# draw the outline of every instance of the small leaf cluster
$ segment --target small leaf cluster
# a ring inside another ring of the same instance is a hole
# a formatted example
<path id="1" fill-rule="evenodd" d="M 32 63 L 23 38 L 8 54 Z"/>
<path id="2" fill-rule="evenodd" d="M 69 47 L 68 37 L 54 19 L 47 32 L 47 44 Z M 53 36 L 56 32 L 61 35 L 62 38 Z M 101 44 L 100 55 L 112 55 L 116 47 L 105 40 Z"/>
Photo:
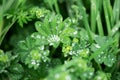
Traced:
<path id="1" fill-rule="evenodd" d="M 3 76 L 1 76 L 1 79 L 5 79 L 3 78 L 6 77 L 6 79 L 13 80 L 17 80 L 21 79 L 23 75 L 21 74 L 24 72 L 23 68 L 21 64 L 17 63 L 17 60 L 14 60 L 17 58 L 17 54 L 16 56 L 12 56 L 11 53 L 12 52 L 8 52 L 4 53 L 1 49 L 0 51 L 0 74 L 3 74 Z"/>

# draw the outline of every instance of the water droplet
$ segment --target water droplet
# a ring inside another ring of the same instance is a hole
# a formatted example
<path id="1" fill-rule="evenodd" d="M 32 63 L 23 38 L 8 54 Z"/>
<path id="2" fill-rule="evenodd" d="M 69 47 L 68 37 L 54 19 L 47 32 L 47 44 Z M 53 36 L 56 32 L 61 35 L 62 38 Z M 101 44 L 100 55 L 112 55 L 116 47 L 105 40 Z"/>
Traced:
<path id="1" fill-rule="evenodd" d="M 65 22 L 65 27 L 69 27 L 70 26 L 66 23 Z"/>
<path id="2" fill-rule="evenodd" d="M 40 39 L 42 37 L 39 35 L 37 35 L 36 38 Z"/>
<path id="3" fill-rule="evenodd" d="M 116 59 L 113 58 L 110 60 L 114 61 Z"/>
<path id="4" fill-rule="evenodd" d="M 95 9 L 96 7 L 95 3 L 93 1 L 92 3 L 92 9 Z"/>
<path id="5" fill-rule="evenodd" d="M 32 35 L 30 36 L 33 38 L 36 36 Z"/>
<path id="6" fill-rule="evenodd" d="M 83 7 L 82 6 L 83 10 L 87 10 L 85 9 L 87 8 Z"/>
<path id="7" fill-rule="evenodd" d="M 101 62 L 101 59 L 98 59 L 99 62 Z"/>
<path id="8" fill-rule="evenodd" d="M 84 50 L 77 50 L 77 52 L 78 54 L 82 52 Z"/>
<path id="9" fill-rule="evenodd" d="M 98 55 L 99 58 L 101 58 L 101 55 Z"/>
<path id="10" fill-rule="evenodd" d="M 43 46 L 39 47 L 40 50 L 44 50 L 44 44 Z"/>
<path id="11" fill-rule="evenodd" d="M 45 51 L 44 50 L 43 55 L 48 56 L 49 55 L 49 51 Z"/>
<path id="12" fill-rule="evenodd" d="M 111 67 L 111 64 L 107 64 L 107 66 Z"/>
<path id="13" fill-rule="evenodd" d="M 43 37 L 42 35 L 42 39 L 45 39 L 44 35 Z"/>
<path id="14" fill-rule="evenodd" d="M 105 53 L 102 51 L 101 54 L 102 55 Z"/>
<path id="15" fill-rule="evenodd" d="M 108 59 L 109 58 L 112 56 L 108 55 Z"/>
<path id="16" fill-rule="evenodd" d="M 73 51 L 70 51 L 69 54 L 72 55 L 73 53 Z"/>
<path id="17" fill-rule="evenodd" d="M 114 33 L 119 29 L 116 27 L 114 27 L 112 30 L 113 34 Z"/>
<path id="18" fill-rule="evenodd" d="M 73 72 L 76 70 L 73 68 L 71 68 L 70 71 Z"/>
<path id="19" fill-rule="evenodd" d="M 95 46 L 96 48 L 100 48 L 99 44 L 95 44 Z"/>
<path id="20" fill-rule="evenodd" d="M 92 76 L 93 74 L 93 72 L 90 72 L 89 75 Z"/>
<path id="21" fill-rule="evenodd" d="M 54 42 L 59 42 L 60 40 L 59 36 L 57 35 L 50 35 L 48 38 L 48 42 L 52 43 L 51 44 L 52 46 Z"/>
<path id="22" fill-rule="evenodd" d="M 102 80 L 102 77 L 100 76 L 97 77 L 98 80 Z"/>
<path id="23" fill-rule="evenodd" d="M 55 74 L 55 78 L 57 79 L 61 76 L 58 74 L 59 73 Z"/>
<path id="24" fill-rule="evenodd" d="M 87 74 L 85 73 L 82 75 L 85 77 L 87 77 Z"/>
<path id="25" fill-rule="evenodd" d="M 108 18 L 108 16 L 105 17 Z"/>
<path id="26" fill-rule="evenodd" d="M 83 18 L 83 16 L 79 16 L 79 19 L 82 20 Z"/>
<path id="27" fill-rule="evenodd" d="M 38 63 L 41 61 L 39 60 L 35 61 Z"/>
<path id="28" fill-rule="evenodd" d="M 43 58 L 43 62 L 46 62 L 48 60 L 44 59 Z"/>
<path id="29" fill-rule="evenodd" d="M 77 21 L 73 18 L 72 21 L 74 23 Z"/>
<path id="30" fill-rule="evenodd" d="M 76 31 L 72 34 L 76 35 L 78 32 Z"/>
<path id="31" fill-rule="evenodd" d="M 104 56 L 104 59 L 106 59 L 106 56 Z"/>
<path id="32" fill-rule="evenodd" d="M 35 65 L 39 66 L 41 64 L 38 63 Z"/>
<path id="33" fill-rule="evenodd" d="M 61 32 L 63 31 L 59 31 L 59 35 Z"/>
<path id="34" fill-rule="evenodd" d="M 118 8 L 114 9 L 117 11 L 115 12 L 119 12 L 119 9 Z"/>
<path id="35" fill-rule="evenodd" d="M 65 80 L 71 80 L 70 74 L 69 76 L 68 74 L 65 78 Z"/>
<path id="36" fill-rule="evenodd" d="M 80 64 L 77 65 L 80 67 L 82 67 L 82 65 Z"/>
<path id="37" fill-rule="evenodd" d="M 72 47 L 76 46 L 75 45 L 75 43 L 72 43 Z"/>
<path id="38" fill-rule="evenodd" d="M 19 43 L 25 43 L 25 41 L 19 41 Z"/>
<path id="39" fill-rule="evenodd" d="M 89 54 L 89 49 L 88 50 L 87 48 L 86 53 Z"/>
<path id="40" fill-rule="evenodd" d="M 31 60 L 31 64 L 35 65 L 36 63 L 36 61 L 35 60 Z"/>

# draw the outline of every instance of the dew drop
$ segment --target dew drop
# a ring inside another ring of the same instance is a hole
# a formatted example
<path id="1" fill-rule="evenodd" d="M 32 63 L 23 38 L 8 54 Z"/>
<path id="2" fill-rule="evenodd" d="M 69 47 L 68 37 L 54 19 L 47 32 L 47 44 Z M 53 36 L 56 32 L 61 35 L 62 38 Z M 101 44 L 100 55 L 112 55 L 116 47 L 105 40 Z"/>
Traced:
<path id="1" fill-rule="evenodd" d="M 113 58 L 110 60 L 114 61 L 116 59 Z"/>
<path id="2" fill-rule="evenodd" d="M 99 58 L 101 58 L 101 55 L 98 55 Z"/>
<path id="3" fill-rule="evenodd" d="M 39 35 L 37 35 L 36 38 L 40 39 L 42 37 Z"/>
<path id="4" fill-rule="evenodd" d="M 92 76 L 93 74 L 93 72 L 90 72 L 89 75 Z"/>
<path id="5" fill-rule="evenodd" d="M 69 54 L 72 55 L 73 53 L 73 51 L 70 51 Z"/>
<path id="6" fill-rule="evenodd" d="M 79 64 L 77 65 L 80 67 L 83 65 Z"/>
<path id="7" fill-rule="evenodd" d="M 101 62 L 101 59 L 98 59 L 99 62 Z"/>
<path id="8" fill-rule="evenodd" d="M 72 72 L 74 72 L 76 70 L 72 68 L 72 69 L 69 70 Z"/>
<path id="9" fill-rule="evenodd" d="M 36 63 L 36 61 L 35 60 L 31 60 L 31 64 L 35 65 Z"/>
<path id="10" fill-rule="evenodd" d="M 97 78 L 98 80 L 102 80 L 101 76 L 98 76 Z"/>
<path id="11" fill-rule="evenodd" d="M 55 74 L 55 78 L 57 79 L 61 76 L 59 74 Z"/>
<path id="12" fill-rule="evenodd" d="M 65 78 L 65 80 L 71 80 L 70 74 L 69 76 L 68 74 Z"/>
<path id="13" fill-rule="evenodd" d="M 82 20 L 83 18 L 83 16 L 79 16 L 79 19 Z"/>
<path id="14" fill-rule="evenodd" d="M 35 64 L 38 66 L 39 66 L 39 63 Z"/>
<path id="15" fill-rule="evenodd" d="M 119 12 L 119 10 L 120 9 L 116 8 L 116 12 Z"/>
<path id="16" fill-rule="evenodd" d="M 97 48 L 99 48 L 101 47 L 97 44 L 95 44 L 96 49 Z"/>
<path id="17" fill-rule="evenodd" d="M 48 60 L 44 59 L 43 58 L 43 62 L 46 62 Z"/>
<path id="18" fill-rule="evenodd" d="M 119 29 L 116 27 L 114 27 L 112 30 L 113 34 L 114 33 Z"/>
<path id="19" fill-rule="evenodd" d="M 40 50 L 44 50 L 44 45 L 40 46 L 42 47 L 39 47 Z"/>
<path id="20" fill-rule="evenodd" d="M 72 19 L 72 22 L 75 23 L 77 21 L 74 19 Z"/>
<path id="21" fill-rule="evenodd" d="M 72 34 L 76 35 L 77 33 L 77 31 L 76 31 Z"/>
<path id="22" fill-rule="evenodd" d="M 33 38 L 36 36 L 32 35 L 30 36 Z"/>

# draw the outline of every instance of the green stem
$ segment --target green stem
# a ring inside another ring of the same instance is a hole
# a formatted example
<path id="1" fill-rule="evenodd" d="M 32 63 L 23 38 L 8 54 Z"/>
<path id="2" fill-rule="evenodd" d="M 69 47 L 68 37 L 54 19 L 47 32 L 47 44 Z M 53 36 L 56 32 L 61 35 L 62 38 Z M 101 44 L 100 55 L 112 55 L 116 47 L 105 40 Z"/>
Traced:
<path id="1" fill-rule="evenodd" d="M 5 28 L 5 30 L 4 28 L 0 35 L 0 46 L 5 36 L 9 30 L 16 21 L 15 19 L 11 24 L 8 24 Z"/>
<path id="2" fill-rule="evenodd" d="M 97 14 L 96 5 L 96 0 L 91 0 L 91 29 L 95 34 L 96 30 L 96 12 Z"/>
<path id="3" fill-rule="evenodd" d="M 103 5 L 105 17 L 107 25 L 107 29 L 108 35 L 111 35 L 111 27 L 109 18 L 107 6 L 107 1 L 105 0 L 103 0 Z"/>
<path id="4" fill-rule="evenodd" d="M 60 14 L 59 8 L 58 5 L 57 0 L 54 0 L 54 4 L 56 12 L 59 14 Z"/>
<path id="5" fill-rule="evenodd" d="M 99 35 L 104 36 L 103 28 L 100 16 L 100 13 L 98 11 L 97 19 L 97 23 Z"/>
<path id="6" fill-rule="evenodd" d="M 2 14 L 0 12 L 0 35 L 3 35 L 2 34 L 3 22 Z M 0 37 L 1 37 L 2 36 L 0 36 Z"/>
<path id="7" fill-rule="evenodd" d="M 102 68 L 100 64 L 98 63 L 97 62 L 99 70 L 102 71 Z"/>
<path id="8" fill-rule="evenodd" d="M 53 56 L 54 52 L 55 54 L 56 48 L 52 47 L 51 53 Z"/>
<path id="9" fill-rule="evenodd" d="M 112 23 L 117 23 L 119 21 L 120 13 L 120 0 L 116 0 L 114 1 L 113 12 L 113 16 L 112 20 L 113 18 Z"/>
<path id="10" fill-rule="evenodd" d="M 90 28 L 88 21 L 87 15 L 84 7 L 82 4 L 81 0 L 76 3 L 79 5 L 79 6 L 81 13 L 83 17 L 83 19 L 84 25 L 87 31 L 90 41 L 91 44 L 93 41 L 93 40 Z"/>

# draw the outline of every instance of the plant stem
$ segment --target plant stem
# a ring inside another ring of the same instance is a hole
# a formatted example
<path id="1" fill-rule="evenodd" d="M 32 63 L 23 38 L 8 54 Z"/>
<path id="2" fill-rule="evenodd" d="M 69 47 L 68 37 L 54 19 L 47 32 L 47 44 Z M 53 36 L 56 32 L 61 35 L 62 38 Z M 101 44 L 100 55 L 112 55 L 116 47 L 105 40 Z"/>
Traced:
<path id="1" fill-rule="evenodd" d="M 15 19 L 11 24 L 9 24 L 4 28 L 6 29 L 3 29 L 2 33 L 1 31 L 0 40 L 0 46 L 5 36 L 9 30 L 16 21 Z"/>
<path id="2" fill-rule="evenodd" d="M 2 34 L 3 22 L 2 13 L 0 13 L 0 38 Z"/>
<path id="3" fill-rule="evenodd" d="M 97 23 L 99 35 L 104 36 L 103 28 L 100 16 L 100 13 L 98 11 L 97 19 Z"/>
<path id="4" fill-rule="evenodd" d="M 96 0 L 91 0 L 91 29 L 95 34 L 96 30 L 96 12 L 97 14 L 96 5 Z"/>
<path id="5" fill-rule="evenodd" d="M 84 25 L 87 31 L 90 41 L 91 44 L 93 41 L 93 40 L 90 28 L 88 21 L 87 15 L 84 7 L 82 4 L 81 0 L 76 3 L 79 5 L 79 6 L 81 13 L 83 17 L 83 19 Z"/>
<path id="6" fill-rule="evenodd" d="M 107 1 L 105 0 L 103 0 L 103 5 L 105 17 L 107 26 L 107 29 L 108 35 L 111 35 L 111 27 L 109 18 L 107 6 Z"/>
<path id="7" fill-rule="evenodd" d="M 101 65 L 98 63 L 97 62 L 99 70 L 102 71 Z"/>
<path id="8" fill-rule="evenodd" d="M 54 0 L 54 4 L 56 12 L 59 14 L 60 14 L 58 5 L 57 0 Z"/>

